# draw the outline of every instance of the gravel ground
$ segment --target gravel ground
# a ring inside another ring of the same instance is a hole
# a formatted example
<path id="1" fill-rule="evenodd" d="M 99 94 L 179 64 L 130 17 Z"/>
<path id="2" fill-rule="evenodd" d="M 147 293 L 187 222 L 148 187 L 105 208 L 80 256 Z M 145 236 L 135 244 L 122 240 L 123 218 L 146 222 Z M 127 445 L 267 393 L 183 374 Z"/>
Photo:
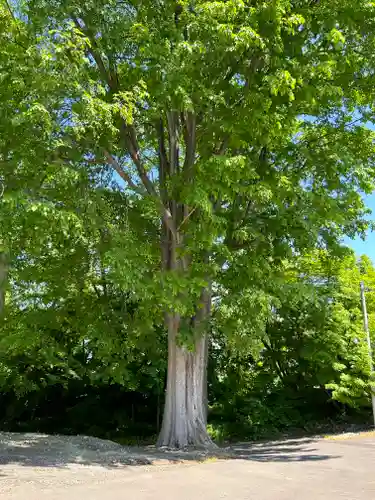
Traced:
<path id="1" fill-rule="evenodd" d="M 129 448 L 124 447 L 116 443 L 92 437 L 84 436 L 70 436 L 23 433 L 8 433 L 2 432 L 0 435 L 0 464 L 15 462 L 38 467 L 53 466 L 61 467 L 70 464 L 90 465 L 109 466 L 115 464 L 131 465 L 134 461 L 134 452 L 130 452 Z M 144 463 L 148 463 L 146 459 Z"/>
<path id="2" fill-rule="evenodd" d="M 109 468 L 113 467 L 139 465 L 161 465 L 167 463 L 178 463 L 191 460 L 200 461 L 212 455 L 212 453 L 203 451 L 181 451 L 161 450 L 151 446 L 140 448 L 124 446 L 114 442 L 93 437 L 85 436 L 52 435 L 31 433 L 14 433 L 0 432 L 0 464 L 15 463 L 36 467 L 62 467 L 70 465 L 100 466 Z M 218 450 L 213 454 L 223 457 L 230 449 L 229 448 Z"/>
<path id="3" fill-rule="evenodd" d="M 230 449 L 220 450 L 214 456 L 195 452 L 161 452 L 152 447 L 141 449 L 127 448 L 112 442 L 84 436 L 52 436 L 37 434 L 22 434 L 0 433 L 0 496 L 1 500 L 95 500 L 119 500 L 126 497 L 136 500 L 194 500 L 199 496 L 205 500 L 216 500 L 222 498 L 235 498 L 239 500 L 302 500 L 375 500 L 375 483 L 373 471 L 375 456 L 375 434 L 350 434 L 325 438 L 288 440 L 253 444 L 238 444 Z"/>
<path id="4" fill-rule="evenodd" d="M 0 432 L 0 498 L 12 498 L 18 491 L 21 496 L 25 494 L 25 488 L 29 494 L 52 491 L 61 486 L 65 488 L 82 485 L 104 484 L 116 478 L 121 470 L 122 475 L 133 475 L 147 471 L 153 463 L 159 468 L 170 462 L 161 458 L 152 448 L 147 456 L 142 450 L 130 449 L 113 442 L 86 436 L 69 436 L 21 433 L 12 433 Z M 140 467 L 130 467 L 136 465 Z"/>

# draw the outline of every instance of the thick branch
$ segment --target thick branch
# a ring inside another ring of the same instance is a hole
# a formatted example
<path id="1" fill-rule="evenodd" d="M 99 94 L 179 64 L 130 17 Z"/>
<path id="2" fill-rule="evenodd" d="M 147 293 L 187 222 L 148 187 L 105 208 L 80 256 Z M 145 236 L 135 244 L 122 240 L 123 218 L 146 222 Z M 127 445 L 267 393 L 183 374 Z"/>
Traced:
<path id="1" fill-rule="evenodd" d="M 156 199 L 158 203 L 164 221 L 174 238 L 176 238 L 176 226 L 169 210 L 164 204 L 156 190 L 154 185 L 149 178 L 141 160 L 139 154 L 139 150 L 138 143 L 134 126 L 126 123 L 123 119 L 120 129 L 122 138 L 136 168 L 139 176 L 148 194 Z M 102 58 L 93 48 L 99 48 L 87 25 L 82 26 L 78 19 L 72 18 L 77 27 L 87 36 L 90 41 L 91 46 L 88 50 L 90 54 L 94 59 L 103 78 L 108 84 L 110 89 L 110 93 L 113 94 L 118 91 L 118 82 L 117 75 L 113 76 L 108 68 L 106 68 Z M 130 177 L 118 164 L 110 154 L 108 160 L 123 179 L 134 189 L 139 190 Z"/>
<path id="2" fill-rule="evenodd" d="M 188 112 L 183 116 L 184 120 L 184 133 L 186 152 L 185 151 L 184 171 L 185 179 L 190 180 L 191 170 L 193 166 L 195 161 L 196 139 L 196 117 L 194 113 Z"/>
<path id="3" fill-rule="evenodd" d="M 175 111 L 168 111 L 167 114 L 168 127 L 169 137 L 169 154 L 170 174 L 178 173 L 179 169 L 179 114 Z"/>
<path id="4" fill-rule="evenodd" d="M 108 162 L 123 180 L 136 192 L 140 194 L 144 194 L 143 192 L 137 184 L 135 184 L 131 177 L 121 166 L 117 161 L 108 151 L 104 151 L 104 153 L 106 157 Z"/>
<path id="5" fill-rule="evenodd" d="M 156 130 L 158 138 L 159 147 L 158 151 L 159 155 L 159 177 L 160 191 L 163 203 L 166 205 L 168 201 L 167 174 L 170 168 L 165 145 L 165 133 L 163 119 L 161 116 L 156 125 Z"/>
<path id="6" fill-rule="evenodd" d="M 83 27 L 78 19 L 73 17 L 73 21 L 78 29 L 86 36 L 90 43 L 87 51 L 91 56 L 94 60 L 104 81 L 108 84 L 111 92 L 114 93 L 118 91 L 118 86 L 117 77 L 113 78 L 113 76 L 109 68 L 107 69 L 102 58 L 99 53 L 99 48 L 94 36 L 89 28 L 86 22 Z"/>
<path id="7" fill-rule="evenodd" d="M 189 213 L 188 211 L 186 215 L 184 215 L 184 218 L 180 224 L 178 228 L 180 230 L 181 228 L 193 214 L 197 209 L 197 207 L 195 207 L 191 209 Z"/>
<path id="8" fill-rule="evenodd" d="M 121 135 L 125 146 L 128 151 L 137 170 L 139 176 L 145 188 L 150 195 L 155 196 L 159 196 L 153 184 L 149 178 L 140 158 L 138 144 L 134 127 L 127 125 L 124 120 L 121 125 Z"/>
<path id="9" fill-rule="evenodd" d="M 158 138 L 159 148 L 158 147 L 159 159 L 159 181 L 161 198 L 163 202 L 164 206 L 168 206 L 167 174 L 169 171 L 169 164 L 165 144 L 165 133 L 163 119 L 161 116 L 156 125 L 156 130 Z M 173 242 L 170 241 L 170 233 L 165 224 L 162 224 L 161 233 L 161 268 L 163 272 L 170 268 L 171 260 L 171 253 Z"/>
<path id="10" fill-rule="evenodd" d="M 133 126 L 129 126 L 123 121 L 121 129 L 123 139 L 128 150 L 142 182 L 149 195 L 156 199 L 158 203 L 163 219 L 167 227 L 175 238 L 177 237 L 175 224 L 170 211 L 164 204 L 156 190 L 154 185 L 149 178 L 140 158 L 139 153 L 135 130 Z"/>

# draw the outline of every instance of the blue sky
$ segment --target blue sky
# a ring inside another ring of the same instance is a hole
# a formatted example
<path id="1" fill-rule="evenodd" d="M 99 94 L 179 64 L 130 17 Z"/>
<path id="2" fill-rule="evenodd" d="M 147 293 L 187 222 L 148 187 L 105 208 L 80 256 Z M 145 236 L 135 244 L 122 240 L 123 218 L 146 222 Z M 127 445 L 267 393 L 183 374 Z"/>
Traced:
<path id="1" fill-rule="evenodd" d="M 352 240 L 348 238 L 345 239 L 345 244 L 353 248 L 357 255 L 361 255 L 365 254 L 369 256 L 375 264 L 375 232 L 369 231 L 367 235 L 366 240 L 359 238 Z M 375 191 L 374 193 L 365 197 L 366 204 L 371 211 L 372 209 L 372 214 L 368 217 L 375 220 Z M 375 124 L 368 121 L 365 125 L 372 130 L 375 130 Z"/>
<path id="2" fill-rule="evenodd" d="M 346 238 L 344 243 L 353 248 L 357 255 L 367 254 L 375 263 L 375 232 L 368 232 L 366 240 L 364 242 L 360 237 L 353 240 Z M 366 197 L 365 200 L 368 207 L 372 210 L 373 214 L 369 217 L 375 220 L 375 193 Z"/>

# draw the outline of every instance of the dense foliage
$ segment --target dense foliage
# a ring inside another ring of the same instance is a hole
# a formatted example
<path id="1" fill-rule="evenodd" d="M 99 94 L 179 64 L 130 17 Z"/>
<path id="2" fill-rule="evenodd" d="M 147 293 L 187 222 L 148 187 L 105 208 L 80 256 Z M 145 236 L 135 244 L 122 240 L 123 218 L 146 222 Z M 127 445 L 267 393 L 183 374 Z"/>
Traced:
<path id="1" fill-rule="evenodd" d="M 290 274 L 280 293 L 277 308 L 258 341 L 244 345 L 229 340 L 220 330 L 214 317 L 209 365 L 210 430 L 216 439 L 257 438 L 290 431 L 313 432 L 322 428 L 330 430 L 354 423 L 365 425 L 371 421 L 369 371 L 366 339 L 363 331 L 359 295 L 359 280 L 375 288 L 375 269 L 366 257 L 357 262 L 351 254 L 342 259 L 328 258 L 324 253 L 305 257 Z M 6 318 L 9 328 L 3 328 L 0 346 L 3 354 L 1 388 L 1 425 L 3 429 L 94 434 L 132 442 L 152 439 L 160 428 L 166 368 L 166 337 L 162 330 L 147 343 L 145 336 L 137 339 L 130 334 L 131 314 L 136 305 L 121 297 L 107 282 L 108 293 L 107 297 L 82 297 L 74 299 L 74 315 L 56 305 L 47 311 L 41 303 L 17 313 L 9 308 Z M 375 323 L 375 293 L 367 292 L 370 325 Z M 98 340 L 104 332 L 107 339 L 105 349 L 98 346 Z M 120 326 L 116 320 L 120 310 L 125 319 Z M 121 352 L 117 342 L 111 343 L 109 338 L 121 340 Z M 22 334 L 24 339 L 17 345 L 17 337 Z"/>
<path id="2" fill-rule="evenodd" d="M 358 263 L 342 245 L 343 236 L 363 235 L 370 224 L 362 193 L 372 193 L 375 185 L 374 132 L 364 125 L 373 119 L 374 6 L 366 0 L 321 2 L 307 0 L 241 1 L 124 1 L 28 0 L 2 4 L 0 11 L 0 176 L 1 186 L 0 225 L 0 386 L 4 427 L 23 425 L 56 430 L 120 434 L 135 426 L 158 431 L 164 414 L 160 445 L 211 444 L 205 429 L 207 399 L 213 424 L 226 435 L 236 426 L 249 436 L 293 426 L 306 427 L 312 421 L 341 416 L 350 410 L 359 416 L 369 403 L 369 359 L 361 328 L 358 291 L 361 277 L 372 285 L 374 269 L 365 257 Z M 207 398 L 206 389 L 207 345 L 210 345 Z M 369 292 L 369 312 L 374 312 L 373 294 Z"/>
<path id="3" fill-rule="evenodd" d="M 303 259 L 299 264 L 298 283 L 294 278 L 280 290 L 279 302 L 274 311 L 274 317 L 268 321 L 262 338 L 261 351 L 247 353 L 228 343 L 225 337 L 218 332 L 214 338 L 210 377 L 213 407 L 211 415 L 214 429 L 219 436 L 258 437 L 292 429 L 297 429 L 313 432 L 321 426 L 330 429 L 354 423 L 365 423 L 370 421 L 370 369 L 366 338 L 363 332 L 362 314 L 359 297 L 359 284 L 362 279 L 369 287 L 374 285 L 374 267 L 365 256 L 357 263 L 351 254 L 340 261 L 324 254 L 316 254 Z M 374 292 L 367 294 L 370 323 L 374 326 Z"/>

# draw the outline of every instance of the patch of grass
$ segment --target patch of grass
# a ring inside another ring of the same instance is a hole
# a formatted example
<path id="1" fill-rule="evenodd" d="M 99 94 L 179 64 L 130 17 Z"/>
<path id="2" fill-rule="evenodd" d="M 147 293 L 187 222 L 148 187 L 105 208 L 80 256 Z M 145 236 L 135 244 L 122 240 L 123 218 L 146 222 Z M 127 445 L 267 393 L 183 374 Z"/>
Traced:
<path id="1" fill-rule="evenodd" d="M 204 463 L 202 464 L 209 463 L 214 463 L 218 461 L 219 459 L 220 458 L 215 456 L 212 456 L 205 458 L 200 461 L 199 463 Z"/>

